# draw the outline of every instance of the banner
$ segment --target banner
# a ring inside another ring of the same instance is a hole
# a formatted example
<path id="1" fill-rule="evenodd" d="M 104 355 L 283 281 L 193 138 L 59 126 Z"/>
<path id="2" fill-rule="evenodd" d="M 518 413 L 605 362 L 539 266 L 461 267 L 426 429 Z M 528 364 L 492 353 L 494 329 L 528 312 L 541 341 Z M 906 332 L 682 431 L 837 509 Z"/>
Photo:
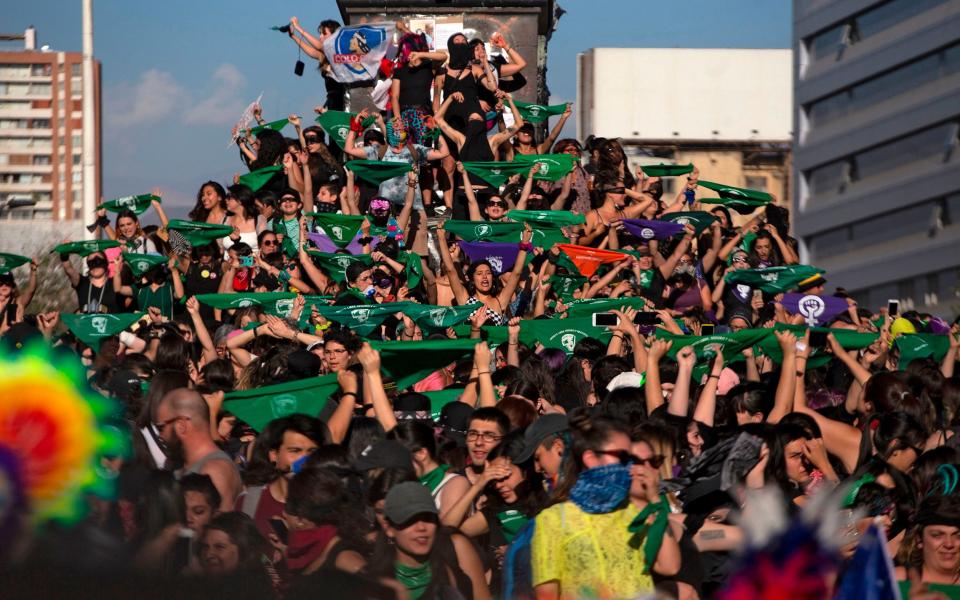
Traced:
<path id="1" fill-rule="evenodd" d="M 265 311 L 278 316 L 287 316 L 279 314 L 285 311 L 288 315 L 298 294 L 287 292 L 247 292 L 243 293 L 217 293 L 196 295 L 197 302 L 215 309 L 227 310 L 251 307 L 262 307 Z M 267 310 L 268 306 L 273 312 Z"/>
<path id="2" fill-rule="evenodd" d="M 599 299 L 577 300 L 571 302 L 566 313 L 568 318 L 581 317 L 591 317 L 592 314 L 597 313 L 609 312 L 613 310 L 620 310 L 624 307 L 632 308 L 639 311 L 644 311 L 648 301 L 642 297 L 636 296 L 634 297 L 624 297 L 609 299 Z"/>
<path id="3" fill-rule="evenodd" d="M 330 395 L 339 389 L 336 373 L 246 390 L 233 391 L 225 394 L 223 408 L 259 432 L 272 420 L 295 414 L 302 414 L 313 417 L 318 417 L 327 404 Z"/>
<path id="4" fill-rule="evenodd" d="M 371 23 L 362 25 L 340 27 L 323 42 L 323 51 L 331 68 L 332 78 L 341 83 L 352 83 L 372 80 L 376 78 L 381 60 L 386 56 L 395 32 L 395 25 L 391 23 Z"/>
<path id="5" fill-rule="evenodd" d="M 561 115 L 567 110 L 567 103 L 556 105 L 542 105 L 529 103 L 516 100 L 514 102 L 520 113 L 520 120 L 530 121 L 530 123 L 541 123 L 547 120 L 551 116 L 557 116 Z"/>
<path id="6" fill-rule="evenodd" d="M 394 302 L 390 303 L 348 306 L 317 306 L 317 312 L 325 318 L 338 323 L 348 328 L 361 337 L 366 336 L 374 331 L 389 317 L 399 312 L 404 312 L 411 303 L 407 302 Z"/>
<path id="7" fill-rule="evenodd" d="M 840 346 L 846 350 L 856 350 L 867 348 L 877 340 L 879 334 L 867 332 L 862 333 L 855 330 L 836 328 L 815 327 L 810 330 L 833 334 Z M 775 336 L 771 336 L 757 343 L 758 350 L 764 355 L 770 357 L 773 361 L 778 363 L 782 362 L 782 351 Z M 807 361 L 807 370 L 818 368 L 828 363 L 834 357 L 824 348 L 811 348 L 811 352 Z M 777 322 L 774 327 L 775 331 L 790 331 L 800 340 L 808 328 L 803 325 L 790 325 Z"/>
<path id="8" fill-rule="evenodd" d="M 575 317 L 577 318 L 523 320 L 521 324 L 520 341 L 532 348 L 538 342 L 545 347 L 563 349 L 568 355 L 572 353 L 576 344 L 585 338 L 590 337 L 597 339 L 606 344 L 612 335 L 611 331 L 605 327 L 593 327 L 591 317 Z"/>
<path id="9" fill-rule="evenodd" d="M 506 242 L 519 243 L 524 229 L 524 224 L 513 222 L 492 222 L 461 220 L 449 219 L 443 223 L 442 228 L 446 231 L 455 235 L 465 242 Z"/>

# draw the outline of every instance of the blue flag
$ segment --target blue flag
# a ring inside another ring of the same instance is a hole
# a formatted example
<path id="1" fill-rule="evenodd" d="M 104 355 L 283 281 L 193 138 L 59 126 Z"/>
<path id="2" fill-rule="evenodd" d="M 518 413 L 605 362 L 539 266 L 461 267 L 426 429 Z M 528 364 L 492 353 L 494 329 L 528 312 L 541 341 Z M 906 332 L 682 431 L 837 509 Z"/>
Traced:
<path id="1" fill-rule="evenodd" d="M 834 600 L 902 600 L 895 576 L 894 568 L 888 552 L 885 536 L 877 525 L 873 522 L 862 537 L 834 597 Z"/>

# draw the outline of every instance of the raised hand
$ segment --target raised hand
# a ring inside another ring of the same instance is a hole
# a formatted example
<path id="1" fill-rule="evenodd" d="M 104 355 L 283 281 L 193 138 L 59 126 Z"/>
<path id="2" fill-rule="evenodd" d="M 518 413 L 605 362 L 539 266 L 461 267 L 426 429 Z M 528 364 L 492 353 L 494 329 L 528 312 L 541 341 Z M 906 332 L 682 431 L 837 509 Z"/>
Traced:
<path id="1" fill-rule="evenodd" d="M 372 347 L 369 343 L 365 342 L 357 353 L 357 358 L 363 367 L 364 371 L 369 373 L 379 371 L 381 363 L 381 358 L 379 352 L 372 348 Z"/>

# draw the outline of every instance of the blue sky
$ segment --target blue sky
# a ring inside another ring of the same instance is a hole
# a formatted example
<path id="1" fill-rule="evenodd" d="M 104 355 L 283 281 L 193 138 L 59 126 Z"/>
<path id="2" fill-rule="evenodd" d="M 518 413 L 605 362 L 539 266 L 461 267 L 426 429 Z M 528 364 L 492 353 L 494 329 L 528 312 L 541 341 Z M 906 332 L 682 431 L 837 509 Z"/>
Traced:
<path id="1" fill-rule="evenodd" d="M 295 14 L 309 30 L 326 17 L 340 20 L 335 1 L 173 0 L 158 2 L 94 0 L 95 55 L 103 64 L 103 167 L 105 199 L 162 188 L 169 212 L 182 216 L 201 184 L 210 178 L 227 184 L 242 167 L 235 148 L 228 148 L 229 131 L 242 109 L 262 92 L 266 118 L 280 118 L 292 112 L 312 116 L 312 106 L 324 103 L 322 79 L 309 67 L 301 79 L 292 74 L 297 51 L 287 37 L 268 28 L 286 22 Z M 791 2 L 780 0 L 677 0 L 652 2 L 645 0 L 558 0 L 566 11 L 549 45 L 548 82 L 553 97 L 572 101 L 576 94 L 576 54 L 592 47 L 706 47 L 785 48 L 791 45 Z M 81 0 L 34 0 L 5 6 L 2 31 L 16 32 L 31 24 L 38 28 L 38 42 L 59 50 L 81 50 Z"/>

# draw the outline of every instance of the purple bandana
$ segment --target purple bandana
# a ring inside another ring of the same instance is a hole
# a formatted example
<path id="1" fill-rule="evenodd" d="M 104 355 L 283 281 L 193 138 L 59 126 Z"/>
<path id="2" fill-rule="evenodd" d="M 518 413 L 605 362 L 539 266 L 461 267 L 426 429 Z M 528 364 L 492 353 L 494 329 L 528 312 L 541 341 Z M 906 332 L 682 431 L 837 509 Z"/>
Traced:
<path id="1" fill-rule="evenodd" d="M 781 303 L 787 311 L 793 314 L 799 314 L 803 316 L 807 325 L 812 327 L 825 325 L 831 321 L 838 315 L 847 311 L 848 305 L 845 299 L 832 296 L 821 296 L 799 293 L 788 293 L 783 296 Z"/>
<path id="2" fill-rule="evenodd" d="M 307 234 L 310 241 L 314 243 L 319 251 L 327 253 L 335 253 L 339 248 L 325 234 L 317 232 L 311 232 Z M 363 247 L 358 241 L 362 235 L 362 232 L 358 232 L 357 236 L 347 245 L 346 249 L 353 255 L 358 255 L 363 253 Z M 371 248 L 376 246 L 379 241 L 375 236 L 371 242 Z"/>
<path id="3" fill-rule="evenodd" d="M 629 233 L 643 240 L 648 240 L 652 239 L 663 240 L 668 239 L 683 232 L 685 227 L 681 224 L 667 221 L 636 219 L 624 219 L 622 222 Z"/>
<path id="4" fill-rule="evenodd" d="M 519 251 L 519 245 L 515 243 L 475 242 L 459 241 L 460 249 L 470 258 L 471 262 L 486 260 L 490 263 L 496 273 L 503 273 L 512 269 L 516 261 Z"/>

